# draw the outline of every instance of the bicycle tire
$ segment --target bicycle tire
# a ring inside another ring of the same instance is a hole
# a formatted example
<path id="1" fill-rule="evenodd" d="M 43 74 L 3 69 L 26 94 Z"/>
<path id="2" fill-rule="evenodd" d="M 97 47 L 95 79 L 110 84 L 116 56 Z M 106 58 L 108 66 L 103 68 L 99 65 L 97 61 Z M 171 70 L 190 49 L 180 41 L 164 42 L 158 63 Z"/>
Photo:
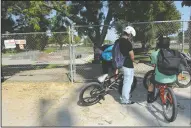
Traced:
<path id="1" fill-rule="evenodd" d="M 86 102 L 84 97 L 83 97 L 85 92 L 86 92 L 88 88 L 93 87 L 97 88 L 100 92 L 102 89 L 101 90 L 101 85 L 97 82 L 92 82 L 87 85 L 88 86 L 83 87 L 79 95 L 79 100 L 81 104 L 85 106 L 89 106 L 93 105 L 97 103 L 101 100 L 101 97 L 99 96 L 95 98 L 96 99 L 91 102 Z M 94 98 L 92 96 L 89 98 Z"/>
<path id="2" fill-rule="evenodd" d="M 147 89 L 148 91 L 148 84 L 150 83 L 148 83 L 150 79 L 150 78 L 152 75 L 153 73 L 154 75 L 154 70 L 151 70 L 147 72 L 144 76 L 143 80 L 143 84 L 146 90 Z"/>
<path id="3" fill-rule="evenodd" d="M 163 114 L 165 118 L 168 122 L 172 122 L 175 121 L 176 118 L 178 113 L 177 100 L 175 95 L 172 89 L 170 88 L 166 88 L 165 91 L 168 91 L 172 98 L 172 103 L 173 101 L 172 105 L 173 103 L 173 110 L 172 108 L 173 113 L 172 111 L 172 116 L 170 117 L 169 118 L 165 112 L 164 108 L 164 104 L 162 104 L 163 112 Z M 162 103 L 162 99 L 160 98 L 161 99 L 161 103 Z"/>
<path id="4" fill-rule="evenodd" d="M 190 86 L 191 84 L 191 80 L 190 78 L 190 81 L 186 84 L 179 83 L 181 82 L 177 79 L 179 78 L 177 78 L 176 83 L 180 88 L 186 88 Z M 190 77 L 191 78 L 191 73 L 188 71 L 187 72 L 189 73 Z"/>
<path id="5" fill-rule="evenodd" d="M 135 90 L 137 83 L 137 78 L 134 76 L 133 82 L 131 86 L 131 90 L 130 93 L 131 93 Z M 122 79 L 119 84 L 119 86 L 118 91 L 120 95 L 122 95 L 123 81 Z"/>

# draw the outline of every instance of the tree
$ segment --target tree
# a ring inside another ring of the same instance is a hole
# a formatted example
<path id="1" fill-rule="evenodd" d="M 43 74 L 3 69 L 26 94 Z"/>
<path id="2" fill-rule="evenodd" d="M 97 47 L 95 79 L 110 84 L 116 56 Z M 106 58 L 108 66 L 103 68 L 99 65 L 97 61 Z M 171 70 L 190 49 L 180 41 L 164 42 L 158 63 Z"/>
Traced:
<path id="1" fill-rule="evenodd" d="M 180 14 L 176 8 L 173 2 L 159 1 L 134 1 L 130 1 L 128 2 L 128 6 L 127 8 L 123 8 L 123 12 L 127 15 L 127 20 L 130 22 L 135 22 L 135 23 L 131 24 L 136 30 L 137 34 L 135 38 L 135 41 L 141 41 L 142 45 L 142 47 L 143 49 L 146 43 L 152 44 L 150 43 L 154 43 L 155 39 L 155 38 L 159 36 L 159 34 L 169 35 L 174 33 L 177 32 L 180 27 L 180 23 L 176 22 L 166 23 L 152 23 L 151 21 L 155 21 L 174 20 L 179 20 L 180 18 Z M 116 25 L 117 34 L 119 34 L 121 33 L 123 28 L 128 25 L 127 21 L 122 18 L 124 17 L 119 17 L 118 21 Z M 151 23 L 136 24 L 136 21 L 137 22 L 151 22 Z"/>
<path id="2" fill-rule="evenodd" d="M 69 43 L 69 36 L 67 26 L 63 25 L 66 24 L 64 20 L 63 19 L 63 14 L 59 12 L 56 12 L 55 16 L 51 18 L 51 31 L 54 32 L 64 32 L 62 33 L 53 33 L 53 36 L 52 34 L 54 42 L 58 43 L 60 45 L 60 49 L 62 49 L 63 44 Z"/>
<path id="3" fill-rule="evenodd" d="M 14 2 L 10 1 L 2 1 L 2 5 L 1 16 L 1 25 L 2 23 L 1 28 L 2 28 L 1 31 L 3 33 L 7 32 L 5 31 L 12 32 L 14 31 L 14 27 L 15 23 L 13 19 L 12 18 L 13 15 L 10 13 L 9 14 L 9 9 L 12 5 L 13 7 Z"/>
<path id="4" fill-rule="evenodd" d="M 96 50 L 96 49 L 102 45 L 105 39 L 108 29 L 110 28 L 109 25 L 111 25 L 115 18 L 119 16 L 117 15 L 122 12 L 120 12 L 122 5 L 126 5 L 125 1 L 103 1 L 99 0 L 97 1 L 72 1 L 71 4 L 69 11 L 71 15 L 67 16 L 74 22 L 78 25 L 79 25 L 82 27 L 74 28 L 78 31 L 79 35 L 88 36 L 92 43 L 93 43 L 94 49 L 94 54 Z M 125 17 L 125 14 L 123 14 L 123 17 Z M 104 11 L 105 13 L 107 15 L 104 15 Z M 94 55 L 94 60 L 95 58 L 95 53 Z M 105 26 L 100 26 L 103 25 Z"/>
<path id="5" fill-rule="evenodd" d="M 119 8 L 120 10 L 120 4 L 122 4 L 126 2 L 114 1 L 72 1 L 67 4 L 65 7 L 66 3 L 62 4 L 56 1 L 57 2 L 49 2 L 49 6 L 48 4 L 43 5 L 49 8 L 54 9 L 62 13 L 62 14 L 70 19 L 72 19 L 72 21 L 78 25 L 87 25 L 87 27 L 82 27 L 76 28 L 77 31 L 80 36 L 88 36 L 91 41 L 94 45 L 94 52 L 97 47 L 101 46 L 104 41 L 106 35 L 110 24 L 111 24 L 113 18 L 117 16 L 117 12 L 116 8 Z M 106 12 L 106 8 L 107 10 L 107 14 L 105 18 L 104 14 L 104 8 Z M 92 25 L 98 25 L 96 26 L 90 26 Z M 102 27 L 101 26 L 101 25 L 106 25 Z"/>
<path id="6" fill-rule="evenodd" d="M 7 8 L 7 13 L 13 17 L 17 18 L 16 19 L 14 28 L 14 32 L 23 32 L 21 33 L 30 32 L 46 32 L 48 29 L 50 23 L 47 17 L 50 14 L 51 10 L 43 6 L 42 5 L 46 2 L 40 1 L 4 1 L 4 4 L 7 5 L 7 4 L 9 5 Z M 32 41 L 33 44 L 28 44 L 29 49 L 38 48 L 36 49 L 42 50 L 44 49 L 48 41 L 48 36 L 44 35 L 38 36 L 34 35 L 30 37 L 36 38 L 35 39 L 33 43 Z M 31 42 L 31 41 L 30 40 L 26 42 Z M 36 44 L 35 48 L 34 46 L 35 43 Z M 27 36 L 24 37 L 27 38 Z M 41 44 L 38 44 L 39 43 Z M 34 47 L 31 47 L 32 46 Z M 36 47 L 37 46 L 39 47 Z"/>

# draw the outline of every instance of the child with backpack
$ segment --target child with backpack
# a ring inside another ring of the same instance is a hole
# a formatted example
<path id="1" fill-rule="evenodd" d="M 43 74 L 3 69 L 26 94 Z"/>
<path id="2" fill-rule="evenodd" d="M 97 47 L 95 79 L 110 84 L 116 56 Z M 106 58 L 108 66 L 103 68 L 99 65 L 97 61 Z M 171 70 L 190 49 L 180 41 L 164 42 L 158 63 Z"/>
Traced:
<path id="1" fill-rule="evenodd" d="M 159 39 L 158 46 L 157 44 L 158 50 L 151 53 L 151 63 L 155 65 L 155 74 L 151 77 L 150 81 L 151 83 L 148 88 L 147 101 L 147 106 L 150 110 L 154 111 L 153 107 L 152 109 L 152 104 L 154 101 L 154 85 L 157 84 L 171 84 L 175 82 L 177 77 L 176 76 L 179 72 L 179 66 L 181 62 L 181 57 L 180 52 L 170 49 L 170 38 L 168 37 L 160 36 Z"/>

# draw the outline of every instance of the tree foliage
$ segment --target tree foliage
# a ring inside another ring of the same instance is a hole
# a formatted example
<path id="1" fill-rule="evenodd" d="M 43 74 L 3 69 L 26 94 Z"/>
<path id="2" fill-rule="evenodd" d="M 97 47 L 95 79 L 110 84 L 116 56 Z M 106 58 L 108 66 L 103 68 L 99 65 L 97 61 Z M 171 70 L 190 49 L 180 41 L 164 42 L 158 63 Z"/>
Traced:
<path id="1" fill-rule="evenodd" d="M 6 28 L 8 25 L 2 26 L 3 32 L 7 31 L 24 32 L 45 32 L 48 30 L 60 32 L 67 31 L 66 29 L 70 24 L 64 17 L 68 18 L 77 25 L 81 25 L 81 27 L 76 27 L 75 29 L 78 33 L 78 37 L 75 37 L 75 39 L 80 38 L 79 36 L 87 36 L 92 41 L 87 41 L 93 43 L 95 47 L 99 47 L 103 44 L 108 30 L 113 23 L 116 23 L 117 34 L 120 34 L 125 24 L 123 23 L 132 22 L 138 22 L 160 20 L 175 20 L 180 19 L 180 15 L 172 1 L 136 1 L 103 1 L 99 0 L 97 1 L 34 1 L 3 1 L 2 4 L 3 24 L 9 24 L 10 28 Z M 147 42 L 157 36 L 163 29 L 164 33 L 173 34 L 179 28 L 179 24 L 172 23 L 170 28 L 169 26 L 168 29 L 165 25 L 159 29 L 151 24 L 144 26 L 134 25 L 137 31 L 137 35 L 136 40 Z M 64 42 L 65 43 L 64 39 L 68 40 L 64 34 L 56 37 L 54 34 L 55 41 L 56 39 L 61 46 Z M 43 41 L 41 41 L 42 45 L 41 50 L 45 47 L 48 41 L 48 37 L 46 35 Z M 56 16 L 51 17 L 52 10 L 56 10 Z M 151 27 L 155 30 L 154 35 Z M 14 22 L 13 17 L 17 17 Z M 65 24 L 65 26 L 62 25 Z"/>
<path id="2" fill-rule="evenodd" d="M 180 18 L 180 14 L 176 8 L 174 3 L 173 2 L 159 1 L 129 1 L 128 3 L 128 7 L 123 9 L 123 11 L 126 15 L 128 20 L 128 22 L 132 23 L 133 22 L 149 22 L 150 20 L 150 23 L 145 23 L 139 24 L 133 23 L 135 24 L 129 24 L 132 25 L 136 30 L 137 34 L 135 38 L 135 41 L 141 41 L 143 45 L 147 43 L 153 43 L 156 37 L 157 37 L 161 34 L 166 35 L 174 34 L 175 33 L 179 30 L 180 26 L 180 22 L 159 23 L 152 23 L 152 21 L 158 21 L 175 20 L 179 20 Z M 124 20 L 122 16 L 118 19 L 116 26 L 117 34 L 120 34 L 125 26 L 129 25 L 126 20 Z"/>

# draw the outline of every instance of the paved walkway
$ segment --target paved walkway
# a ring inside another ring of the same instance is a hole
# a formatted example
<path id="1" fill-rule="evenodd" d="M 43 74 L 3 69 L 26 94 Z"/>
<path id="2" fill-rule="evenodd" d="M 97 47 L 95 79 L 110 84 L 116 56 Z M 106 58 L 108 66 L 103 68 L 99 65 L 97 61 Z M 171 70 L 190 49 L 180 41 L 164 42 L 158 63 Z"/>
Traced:
<path id="1" fill-rule="evenodd" d="M 48 111 L 44 116 L 41 123 L 46 126 L 69 126 L 73 125 L 78 126 L 190 126 L 191 120 L 191 98 L 190 93 L 191 88 L 183 89 L 175 89 L 176 94 L 178 101 L 179 106 L 178 109 L 178 114 L 177 118 L 175 122 L 171 123 L 166 122 L 162 114 L 162 108 L 157 102 L 153 104 L 156 106 L 157 111 L 153 113 L 145 107 L 146 103 L 145 98 L 146 100 L 146 93 L 145 89 L 141 85 L 141 80 L 139 80 L 139 85 L 136 90 L 133 94 L 133 99 L 137 103 L 130 106 L 125 105 L 121 105 L 118 103 L 119 99 L 119 95 L 115 92 L 111 92 L 110 95 L 107 95 L 105 101 L 101 101 L 101 104 L 97 104 L 89 107 L 82 107 L 77 105 L 79 92 L 80 88 L 79 85 L 76 85 L 76 89 L 69 93 L 71 94 L 66 95 L 59 99 L 59 102 Z"/>

